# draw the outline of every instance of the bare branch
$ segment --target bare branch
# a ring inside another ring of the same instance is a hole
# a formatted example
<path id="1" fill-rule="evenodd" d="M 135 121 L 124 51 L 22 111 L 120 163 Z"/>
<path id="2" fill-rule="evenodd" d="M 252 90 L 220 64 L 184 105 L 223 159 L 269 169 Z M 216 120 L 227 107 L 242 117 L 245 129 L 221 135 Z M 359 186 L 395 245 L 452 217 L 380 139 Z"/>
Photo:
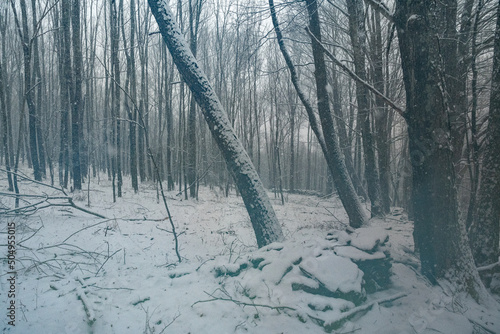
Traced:
<path id="1" fill-rule="evenodd" d="M 390 11 L 387 5 L 380 0 L 365 0 L 365 2 L 367 2 L 369 4 L 376 10 L 380 13 L 387 19 L 392 22 L 394 21 L 394 19 L 393 15 Z"/>
<path id="2" fill-rule="evenodd" d="M 400 115 L 404 118 L 406 113 L 403 109 L 396 105 L 396 104 L 370 84 L 358 76 L 351 70 L 346 66 L 339 61 L 331 52 L 329 52 L 321 42 L 317 40 L 315 36 L 310 32 L 309 28 L 305 28 L 306 32 L 315 40 L 322 49 L 325 54 L 338 66 L 343 70 L 352 78 L 358 82 L 362 84 L 373 93 L 383 100 L 387 104 L 392 108 Z"/>

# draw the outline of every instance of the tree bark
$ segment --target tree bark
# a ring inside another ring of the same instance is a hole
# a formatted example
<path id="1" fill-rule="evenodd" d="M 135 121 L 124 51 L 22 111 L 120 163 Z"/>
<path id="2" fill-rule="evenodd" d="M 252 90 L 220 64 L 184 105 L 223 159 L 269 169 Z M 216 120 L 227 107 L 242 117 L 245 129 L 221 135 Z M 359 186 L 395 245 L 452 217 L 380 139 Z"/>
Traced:
<path id="1" fill-rule="evenodd" d="M 228 168 L 233 176 L 243 199 L 256 235 L 258 247 L 261 247 L 276 241 L 282 241 L 284 237 L 280 226 L 265 190 L 251 161 L 241 143 L 237 138 L 226 114 L 218 98 L 204 73 L 200 68 L 196 60 L 190 51 L 181 33 L 165 0 L 148 0 L 149 5 L 171 54 L 175 64 L 203 112 L 213 136 L 225 158 Z"/>
<path id="2" fill-rule="evenodd" d="M 467 292 L 476 300 L 486 298 L 487 294 L 476 270 L 467 238 L 464 224 L 459 220 L 452 147 L 450 137 L 451 127 L 449 120 L 451 106 L 448 99 L 443 62 L 440 43 L 445 29 L 442 24 L 448 24 L 448 10 L 457 4 L 455 0 L 447 0 L 438 2 L 398 0 L 396 4 L 395 23 L 397 27 L 402 63 L 407 105 L 406 118 L 408 125 L 410 154 L 413 170 L 413 188 L 412 197 L 414 212 L 414 241 L 420 252 L 421 266 L 422 273 L 433 282 L 443 278 L 452 281 L 459 290 Z M 446 54 L 447 58 L 454 56 Z"/>
<path id="3" fill-rule="evenodd" d="M 136 32 L 135 7 L 135 0 L 130 0 L 130 49 L 128 50 L 126 42 L 126 36 L 124 27 L 122 24 L 122 33 L 124 41 L 124 46 L 126 57 L 127 74 L 125 88 L 129 92 L 124 103 L 128 118 L 129 134 L 129 149 L 130 157 L 129 164 L 132 187 L 135 193 L 138 193 L 137 154 L 136 128 L 137 120 L 137 109 L 135 105 L 137 98 L 136 80 L 135 59 L 135 36 Z M 133 107 L 129 106 L 132 101 Z"/>
<path id="4" fill-rule="evenodd" d="M 83 112 L 82 97 L 82 69 L 83 63 L 82 56 L 80 30 L 80 0 L 73 0 L 72 15 L 71 19 L 72 27 L 73 59 L 73 80 L 72 84 L 74 87 L 71 106 L 72 141 L 72 162 L 73 182 L 74 190 L 82 190 L 82 175 L 80 161 L 80 128 L 83 124 L 80 124 L 81 113 Z"/>
<path id="5" fill-rule="evenodd" d="M 493 67 L 487 135 L 485 146 L 483 162 L 478 196 L 477 209 L 475 213 L 475 218 L 469 232 L 471 246 L 476 264 L 478 266 L 483 266 L 497 262 L 500 254 L 499 248 L 500 226 L 500 116 L 500 5 L 497 8 L 497 20 L 495 33 L 493 63 Z"/>

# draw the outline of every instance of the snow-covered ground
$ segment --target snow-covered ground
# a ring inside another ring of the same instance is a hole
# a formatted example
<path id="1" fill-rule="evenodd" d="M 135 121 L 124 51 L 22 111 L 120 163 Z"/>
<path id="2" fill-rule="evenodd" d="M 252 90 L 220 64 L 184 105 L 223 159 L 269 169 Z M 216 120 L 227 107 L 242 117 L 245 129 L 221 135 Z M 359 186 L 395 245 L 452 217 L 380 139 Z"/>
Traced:
<path id="1" fill-rule="evenodd" d="M 156 185 L 142 186 L 138 195 L 125 186 L 123 197 L 112 203 L 111 183 L 102 177 L 99 185 L 93 179 L 89 189 L 73 197 L 76 205 L 107 217 L 103 219 L 72 208 L 54 206 L 38 210 L 24 210 L 30 215 L 0 216 L 0 251 L 1 265 L 0 286 L 0 327 L 4 333 L 243 333 L 322 333 L 326 330 L 337 333 L 500 333 L 500 312 L 496 304 L 481 306 L 444 288 L 430 286 L 418 271 L 418 260 L 412 252 L 412 225 L 399 210 L 384 220 L 371 220 L 369 226 L 351 233 L 346 232 L 347 218 L 338 199 L 288 194 L 284 207 L 270 195 L 286 237 L 286 242 L 258 249 L 248 216 L 240 198 L 233 193 L 227 198 L 217 189 L 200 188 L 199 201 L 185 201 L 173 191 L 166 194 L 172 217 L 178 232 L 182 262 L 178 264 L 170 226 L 162 200 L 158 201 Z M 368 275 L 361 270 L 363 261 L 383 261 L 387 265 L 389 257 L 392 263 L 390 285 L 384 288 L 368 282 Z M 15 299 L 8 297 L 10 288 L 7 244 L 8 222 L 16 225 Z M 59 191 L 24 181 L 20 185 L 20 193 L 53 196 L 61 196 Z M 16 301 L 15 327 L 9 325 L 8 307 L 11 300 Z M 0 213 L 14 206 L 11 198 L 0 196 Z M 0 175 L 0 192 L 6 192 L 5 175 Z M 43 202 L 41 198 L 31 198 L 30 203 Z M 67 203 L 63 198 L 51 203 Z"/>

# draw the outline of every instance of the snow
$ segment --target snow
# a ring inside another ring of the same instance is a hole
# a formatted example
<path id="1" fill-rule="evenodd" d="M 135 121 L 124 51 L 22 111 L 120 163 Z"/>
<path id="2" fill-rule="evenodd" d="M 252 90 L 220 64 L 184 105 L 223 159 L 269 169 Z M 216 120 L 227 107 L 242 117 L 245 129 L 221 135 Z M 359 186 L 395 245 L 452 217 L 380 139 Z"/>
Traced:
<path id="1" fill-rule="evenodd" d="M 272 201 L 286 237 L 285 241 L 257 249 L 254 234 L 242 200 L 233 194 L 226 198 L 217 190 L 200 187 L 199 201 L 184 201 L 173 192 L 166 196 L 179 237 L 182 262 L 176 263 L 174 244 L 162 203 L 157 201 L 155 185 L 142 185 L 138 195 L 129 188 L 130 180 L 124 178 L 124 196 L 113 203 L 110 183 L 103 174 L 99 185 L 93 179 L 90 188 L 90 207 L 86 207 L 88 191 L 74 202 L 80 206 L 108 217 L 104 220 L 68 207 L 50 207 L 22 216 L 0 216 L 1 222 L 12 221 L 16 223 L 16 240 L 18 244 L 16 256 L 16 327 L 8 326 L 5 312 L 0 313 L 0 327 L 4 333 L 209 333 L 324 333 L 323 325 L 332 324 L 335 333 L 472 333 L 473 329 L 480 333 L 477 323 L 493 332 L 500 332 L 500 312 L 497 306 L 482 306 L 443 287 L 429 285 L 417 271 L 418 261 L 412 251 L 412 225 L 404 215 L 385 220 L 372 220 L 369 226 L 346 232 L 347 217 L 338 199 L 289 194 L 283 207 L 278 198 Z M 388 289 L 367 295 L 364 290 L 363 274 L 356 262 L 382 258 L 387 250 L 393 260 L 391 285 Z M 20 185 L 21 193 L 58 195 L 57 191 L 23 181 Z M 9 272 L 5 258 L 7 224 L 0 224 L 1 273 Z M 4 273 L 0 277 L 0 300 L 7 303 L 8 277 Z M 12 199 L 3 196 L 0 207 L 13 207 Z M 0 192 L 6 192 L 6 178 L 0 175 Z M 401 297 L 390 302 L 378 302 L 392 296 Z M 349 319 L 343 319 L 349 312 L 353 313 Z"/>
<path id="2" fill-rule="evenodd" d="M 300 268 L 317 279 L 330 291 L 334 292 L 338 290 L 345 293 L 352 291 L 362 293 L 361 284 L 363 274 L 353 262 L 345 258 L 331 254 L 319 257 L 315 260 L 304 261 Z"/>
<path id="3" fill-rule="evenodd" d="M 382 228 L 366 228 L 362 227 L 362 228 L 357 229 L 354 236 L 351 240 L 351 245 L 359 249 L 367 251 L 371 251 L 375 249 L 378 245 L 385 242 L 389 238 L 387 231 Z"/>
<path id="4" fill-rule="evenodd" d="M 380 259 L 386 258 L 384 253 L 379 251 L 372 254 L 371 254 L 364 252 L 357 248 L 350 246 L 343 246 L 339 247 L 335 247 L 335 253 L 340 256 L 344 257 L 349 258 L 355 261 L 360 261 Z"/>

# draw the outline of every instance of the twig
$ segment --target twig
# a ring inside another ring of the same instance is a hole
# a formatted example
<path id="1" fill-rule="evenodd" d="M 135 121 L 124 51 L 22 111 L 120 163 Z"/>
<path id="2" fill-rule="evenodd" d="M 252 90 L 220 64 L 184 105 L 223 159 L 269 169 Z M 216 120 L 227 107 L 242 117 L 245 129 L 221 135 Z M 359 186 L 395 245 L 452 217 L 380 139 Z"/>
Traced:
<path id="1" fill-rule="evenodd" d="M 82 301 L 83 306 L 86 313 L 89 325 L 92 326 L 96 319 L 92 309 L 90 308 L 90 304 L 83 290 L 79 287 L 76 290 L 77 297 Z"/>
<path id="2" fill-rule="evenodd" d="M 182 262 L 182 259 L 179 252 L 178 234 L 176 233 L 175 226 L 171 217 L 172 217 L 167 203 L 166 198 L 163 187 L 163 184 L 161 180 L 161 176 L 157 165 L 150 148 L 148 144 L 148 150 L 149 156 L 154 166 L 157 176 L 163 201 L 172 230 L 172 233 L 174 237 L 175 246 L 175 250 L 179 263 Z M 141 116 L 141 120 L 142 122 L 142 118 Z"/>
<path id="3" fill-rule="evenodd" d="M 104 219 L 106 219 L 106 217 L 102 215 L 81 207 L 74 203 L 72 198 L 68 196 L 59 196 L 37 195 L 27 195 L 15 194 L 1 193 L 5 195 L 20 198 L 24 197 L 31 198 L 43 198 L 43 200 L 27 205 L 23 207 L 0 212 L 0 215 L 7 215 L 11 213 L 16 213 L 18 214 L 29 209 L 36 211 L 36 210 L 50 207 L 59 206 L 67 206 L 97 217 Z M 65 200 L 69 203 L 65 204 L 57 204 L 49 202 L 51 200 Z M 49 203 L 44 206 L 38 206 L 44 203 Z M 47 185 L 52 188 L 57 189 L 57 188 Z M 42 184 L 44 183 L 36 182 Z"/>
<path id="4" fill-rule="evenodd" d="M 27 238 L 22 240 L 17 243 L 19 245 L 20 245 L 24 242 L 30 239 L 40 231 L 44 226 L 43 225 L 37 229 L 32 235 Z"/>
<path id="5" fill-rule="evenodd" d="M 201 300 L 194 303 L 190 306 L 192 307 L 197 304 L 215 301 L 223 301 L 232 302 L 239 306 L 243 306 L 262 307 L 277 310 L 281 310 L 286 309 L 294 311 L 296 310 L 295 308 L 287 306 L 273 306 L 262 304 L 248 303 L 240 301 L 230 298 L 224 298 L 216 297 L 206 292 L 205 293 L 210 296 L 214 298 L 206 300 Z"/>
<path id="6" fill-rule="evenodd" d="M 109 219 L 104 221 L 88 226 L 83 228 L 75 232 L 70 235 L 65 239 L 61 242 L 64 243 L 73 236 L 78 233 L 89 228 L 91 228 L 93 227 L 101 224 L 111 220 L 112 219 Z"/>
<path id="7" fill-rule="evenodd" d="M 10 171 L 10 172 L 7 173 L 10 173 L 16 176 L 34 183 L 37 184 L 45 186 L 59 191 L 63 193 L 64 195 L 68 196 L 66 192 L 61 188 L 58 188 L 54 186 L 38 181 L 34 180 L 31 178 L 27 177 L 15 172 Z M 0 171 L 6 172 L 8 171 L 7 170 L 0 168 Z"/>
<path id="8" fill-rule="evenodd" d="M 179 313 L 177 314 L 176 314 L 172 320 L 163 328 L 161 332 L 158 333 L 161 334 L 168 328 L 168 327 L 174 323 L 176 319 L 180 317 L 180 313 Z"/>
<path id="9" fill-rule="evenodd" d="M 103 219 L 107 219 L 108 218 L 104 216 L 86 209 L 78 206 L 75 204 L 74 203 L 72 198 L 68 197 L 68 199 L 70 206 L 76 209 L 86 213 Z"/>
<path id="10" fill-rule="evenodd" d="M 107 260 L 105 260 L 97 271 L 95 275 L 96 276 L 97 276 L 99 272 L 111 257 L 112 257 L 117 253 L 122 250 L 120 249 L 116 251 L 112 254 L 105 259 Z"/>
<path id="11" fill-rule="evenodd" d="M 374 305 L 379 304 L 390 302 L 402 298 L 408 295 L 405 293 L 400 293 L 390 297 L 379 299 L 367 304 L 356 307 L 346 312 L 342 313 L 335 319 L 331 320 L 323 326 L 330 328 L 335 327 L 339 325 L 343 322 L 351 318 L 358 313 L 364 311 L 371 309 Z"/>

